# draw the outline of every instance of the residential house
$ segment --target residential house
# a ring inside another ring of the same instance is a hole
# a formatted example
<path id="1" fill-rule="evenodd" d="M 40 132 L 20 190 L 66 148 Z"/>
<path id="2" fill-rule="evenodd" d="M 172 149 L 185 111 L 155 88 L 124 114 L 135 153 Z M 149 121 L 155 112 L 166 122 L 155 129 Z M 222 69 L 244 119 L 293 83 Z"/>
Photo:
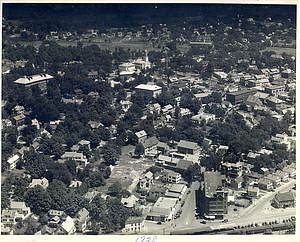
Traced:
<path id="1" fill-rule="evenodd" d="M 50 228 L 49 226 L 45 225 L 41 228 L 42 229 L 34 234 L 35 235 L 53 235 L 53 234 L 55 230 L 54 228 Z"/>
<path id="2" fill-rule="evenodd" d="M 14 232 L 13 228 L 9 227 L 4 227 L 3 223 L 1 226 L 1 235 L 13 235 L 14 233 Z"/>
<path id="3" fill-rule="evenodd" d="M 82 182 L 80 181 L 74 180 L 73 182 L 72 180 L 69 186 L 70 189 L 74 189 L 79 188 L 82 184 Z"/>
<path id="4" fill-rule="evenodd" d="M 164 154 L 164 155 L 168 153 L 169 149 L 169 147 L 167 143 L 159 142 L 156 147 L 158 149 L 156 150 L 162 153 L 160 154 Z"/>
<path id="5" fill-rule="evenodd" d="M 260 178 L 257 182 L 257 184 L 259 188 L 260 189 L 269 191 L 273 189 L 273 182 L 271 180 L 263 178 Z"/>
<path id="6" fill-rule="evenodd" d="M 148 193 L 146 199 L 149 201 L 155 201 L 160 197 L 166 196 L 165 195 L 165 194 L 168 190 L 168 188 L 163 186 L 161 187 L 154 186 L 153 188 L 152 186 Z"/>
<path id="7" fill-rule="evenodd" d="M 243 187 L 243 182 L 244 180 L 242 176 L 240 176 L 232 180 L 232 182 L 230 184 L 231 187 L 235 189 L 239 189 Z"/>
<path id="8" fill-rule="evenodd" d="M 279 177 L 280 177 L 282 183 L 283 182 L 287 182 L 289 179 L 289 173 L 288 173 L 284 171 L 278 170 L 273 174 L 275 175 Z"/>
<path id="9" fill-rule="evenodd" d="M 281 177 L 278 176 L 274 174 L 269 174 L 264 178 L 272 182 L 272 187 L 275 188 L 280 186 L 281 184 Z"/>
<path id="10" fill-rule="evenodd" d="M 179 116 L 181 117 L 188 116 L 189 116 L 193 113 L 187 108 L 180 108 Z"/>
<path id="11" fill-rule="evenodd" d="M 180 140 L 180 141 L 177 146 L 178 152 L 184 154 L 194 154 L 199 151 L 200 148 L 197 143 L 183 140 Z"/>
<path id="12" fill-rule="evenodd" d="M 19 114 L 21 115 L 18 115 L 14 117 L 13 116 L 12 123 L 14 125 L 19 126 L 23 125 L 26 117 L 24 114 Z"/>
<path id="13" fill-rule="evenodd" d="M 134 208 L 136 204 L 139 200 L 139 198 L 138 198 L 134 195 L 133 194 L 127 198 L 121 198 L 121 202 L 125 207 L 130 208 Z"/>
<path id="14" fill-rule="evenodd" d="M 61 156 L 63 157 L 61 157 L 63 161 L 70 160 L 72 160 L 76 162 L 77 166 L 85 167 L 88 163 L 88 159 L 82 154 L 84 153 L 70 152 L 66 152 Z"/>
<path id="15" fill-rule="evenodd" d="M 22 221 L 24 219 L 24 215 L 23 214 L 19 214 L 17 211 L 8 209 L 3 209 L 1 213 L 1 224 L 6 227 L 11 227 L 16 223 Z"/>
<path id="16" fill-rule="evenodd" d="M 232 163 L 226 162 L 221 164 L 221 173 L 225 175 L 227 177 L 236 178 L 242 176 L 244 168 L 244 163 L 242 162 Z"/>
<path id="17" fill-rule="evenodd" d="M 180 173 L 187 171 L 188 167 L 192 165 L 193 163 L 192 161 L 183 159 L 180 159 L 177 164 L 175 168 L 173 169 L 176 171 Z"/>
<path id="18" fill-rule="evenodd" d="M 274 109 L 276 110 L 281 108 L 284 103 L 284 101 L 280 99 L 273 96 L 268 96 L 270 97 L 266 98 L 266 103 L 269 107 Z"/>
<path id="19" fill-rule="evenodd" d="M 291 167 L 292 166 L 287 166 L 283 168 L 283 171 L 287 173 L 288 173 L 290 178 L 294 178 L 296 175 L 296 169 Z"/>
<path id="20" fill-rule="evenodd" d="M 38 185 L 42 187 L 42 188 L 46 190 L 49 185 L 49 183 L 47 179 L 45 178 L 41 178 L 43 179 L 33 179 L 31 183 L 29 184 L 29 188 L 32 188 Z"/>
<path id="21" fill-rule="evenodd" d="M 76 231 L 80 232 L 84 232 L 86 230 L 87 226 L 87 224 L 90 218 L 89 216 L 89 212 L 86 208 L 82 208 L 82 209 L 78 211 L 74 219 L 75 227 L 76 227 Z"/>
<path id="22" fill-rule="evenodd" d="M 144 218 L 142 217 L 129 217 L 125 222 L 125 226 L 122 230 L 123 235 L 124 234 L 128 234 L 137 233 L 143 232 L 145 226 L 144 222 Z"/>
<path id="23" fill-rule="evenodd" d="M 163 172 L 162 177 L 162 181 L 169 183 L 179 183 L 182 179 L 181 174 L 180 174 L 177 172 L 171 170 L 165 169 Z"/>
<path id="24" fill-rule="evenodd" d="M 249 186 L 247 190 L 247 196 L 250 197 L 258 197 L 259 193 L 259 189 L 260 188 L 256 187 Z"/>
<path id="25" fill-rule="evenodd" d="M 169 105 L 164 106 L 161 110 L 164 115 L 169 115 L 167 114 L 171 115 L 174 115 L 175 111 L 175 109 L 172 105 L 168 104 Z"/>
<path id="26" fill-rule="evenodd" d="M 153 176 L 152 172 L 148 171 L 143 177 L 139 179 L 139 187 L 141 188 L 145 188 L 150 187 L 153 183 Z"/>
<path id="27" fill-rule="evenodd" d="M 13 156 L 7 160 L 8 170 L 10 170 L 10 171 L 16 168 L 16 165 L 20 159 L 19 155 L 15 155 Z"/>
<path id="28" fill-rule="evenodd" d="M 200 124 L 202 121 L 206 121 L 204 122 L 207 123 L 215 120 L 215 114 L 203 113 L 199 113 L 199 114 L 192 116 L 191 119 L 193 121 Z"/>
<path id="29" fill-rule="evenodd" d="M 57 229 L 54 233 L 56 235 L 71 235 L 75 234 L 76 230 L 75 224 L 73 219 L 69 216 L 67 216 L 67 218 L 59 225 Z"/>
<path id="30" fill-rule="evenodd" d="M 156 146 L 159 142 L 157 138 L 155 137 L 157 136 L 154 136 L 146 139 L 141 143 L 145 150 L 145 153 L 147 153 L 156 148 Z"/>
<path id="31" fill-rule="evenodd" d="M 216 150 L 216 153 L 220 155 L 224 155 L 227 151 L 229 148 L 229 147 L 224 145 L 220 145 Z"/>
<path id="32" fill-rule="evenodd" d="M 273 202 L 274 202 L 275 207 L 280 208 L 290 207 L 294 207 L 295 205 L 295 197 L 293 193 L 291 192 L 285 192 L 283 193 L 277 193 L 274 198 Z"/>
<path id="33" fill-rule="evenodd" d="M 137 139 L 137 143 L 143 143 L 147 138 L 147 133 L 143 130 L 141 131 L 140 131 L 136 133 L 135 134 L 135 135 Z"/>
<path id="34" fill-rule="evenodd" d="M 132 104 L 133 103 L 128 100 L 121 100 L 120 103 L 123 111 L 126 112 L 128 111 Z"/>
<path id="35" fill-rule="evenodd" d="M 82 141 L 78 142 L 79 147 L 86 145 L 87 146 L 89 150 L 91 150 L 90 143 L 90 141 L 84 140 L 80 140 Z"/>

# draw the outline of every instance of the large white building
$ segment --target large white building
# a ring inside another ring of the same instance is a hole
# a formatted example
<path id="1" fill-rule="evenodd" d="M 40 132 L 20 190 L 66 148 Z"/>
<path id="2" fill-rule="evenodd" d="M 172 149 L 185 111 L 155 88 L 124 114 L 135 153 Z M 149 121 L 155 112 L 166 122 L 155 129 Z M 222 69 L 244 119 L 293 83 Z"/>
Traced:
<path id="1" fill-rule="evenodd" d="M 155 85 L 141 84 L 135 87 L 136 92 L 144 94 L 150 94 L 155 98 L 162 93 L 162 87 Z"/>

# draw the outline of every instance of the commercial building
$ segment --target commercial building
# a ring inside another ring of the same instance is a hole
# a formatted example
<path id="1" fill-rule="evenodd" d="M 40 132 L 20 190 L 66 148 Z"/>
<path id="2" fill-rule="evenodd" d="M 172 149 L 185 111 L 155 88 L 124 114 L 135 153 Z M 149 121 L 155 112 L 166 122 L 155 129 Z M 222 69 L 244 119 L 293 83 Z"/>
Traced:
<path id="1" fill-rule="evenodd" d="M 147 216 L 146 220 L 158 221 L 162 222 L 169 221 L 171 220 L 173 215 L 175 211 L 175 207 L 178 201 L 178 199 L 172 198 L 163 197 L 159 197 L 155 204 L 153 206 L 153 208 L 152 208 Z"/>
<path id="2" fill-rule="evenodd" d="M 162 89 L 161 87 L 156 85 L 141 84 L 137 86 L 136 85 L 135 89 L 137 93 L 140 93 L 145 95 L 149 94 L 153 97 L 155 98 L 162 93 Z"/>
<path id="3" fill-rule="evenodd" d="M 218 172 L 204 172 L 204 183 L 199 189 L 196 193 L 196 204 L 197 208 L 202 216 L 205 216 L 209 218 L 223 219 L 224 215 L 228 213 L 228 203 L 227 205 L 228 197 L 228 191 L 223 188 L 223 180 L 225 180 L 225 176 L 223 176 Z"/>
<path id="4" fill-rule="evenodd" d="M 21 86 L 28 87 L 30 87 L 34 85 L 38 85 L 41 91 L 45 94 L 47 90 L 47 86 L 46 85 L 49 80 L 53 79 L 53 76 L 52 76 L 48 74 L 38 74 L 40 75 L 27 76 L 20 78 L 13 82 Z"/>
<path id="5" fill-rule="evenodd" d="M 247 99 L 250 95 L 254 95 L 257 91 L 256 89 L 246 89 L 235 92 L 229 93 L 226 94 L 226 100 L 232 103 L 233 104 L 239 103 L 243 101 L 246 101 Z"/>
<path id="6" fill-rule="evenodd" d="M 277 97 L 282 94 L 283 94 L 285 90 L 285 86 L 278 85 L 274 85 L 272 86 L 266 86 L 265 88 L 265 92 L 273 96 Z"/>
<path id="7" fill-rule="evenodd" d="M 275 207 L 281 208 L 282 207 L 294 207 L 295 205 L 295 197 L 293 193 L 291 192 L 286 192 L 282 193 L 277 193 L 274 198 L 274 203 Z"/>

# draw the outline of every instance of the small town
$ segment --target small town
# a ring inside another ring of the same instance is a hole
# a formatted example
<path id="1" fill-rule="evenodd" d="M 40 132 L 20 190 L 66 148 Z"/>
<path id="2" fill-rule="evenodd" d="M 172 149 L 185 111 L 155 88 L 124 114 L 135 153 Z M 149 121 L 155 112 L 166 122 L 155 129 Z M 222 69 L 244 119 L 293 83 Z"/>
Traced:
<path id="1" fill-rule="evenodd" d="M 296 5 L 180 4 L 59 4 L 55 3 L 17 4 L 2 3 L 2 103 L 1 216 L 1 235 L 251 235 L 296 235 Z"/>

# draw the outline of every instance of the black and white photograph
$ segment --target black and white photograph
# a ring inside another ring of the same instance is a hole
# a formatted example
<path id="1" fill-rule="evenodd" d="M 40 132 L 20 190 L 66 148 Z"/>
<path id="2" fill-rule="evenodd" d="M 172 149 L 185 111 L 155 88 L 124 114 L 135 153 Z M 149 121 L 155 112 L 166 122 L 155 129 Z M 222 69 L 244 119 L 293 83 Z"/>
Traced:
<path id="1" fill-rule="evenodd" d="M 135 242 L 158 242 L 184 235 L 194 235 L 200 242 L 201 236 L 220 235 L 242 240 L 250 234 L 264 237 L 296 239 L 296 46 L 297 6 L 296 1 L 289 3 L 204 3 L 198 2 L 150 3 L 142 2 L 122 3 L 86 2 L 53 3 L 47 2 L 7 2 L 1 3 L 2 19 L 1 120 L 1 236 L 7 241 L 10 235 L 34 236 L 51 235 L 82 235 L 73 239 L 91 237 L 101 239 L 116 236 Z"/>

